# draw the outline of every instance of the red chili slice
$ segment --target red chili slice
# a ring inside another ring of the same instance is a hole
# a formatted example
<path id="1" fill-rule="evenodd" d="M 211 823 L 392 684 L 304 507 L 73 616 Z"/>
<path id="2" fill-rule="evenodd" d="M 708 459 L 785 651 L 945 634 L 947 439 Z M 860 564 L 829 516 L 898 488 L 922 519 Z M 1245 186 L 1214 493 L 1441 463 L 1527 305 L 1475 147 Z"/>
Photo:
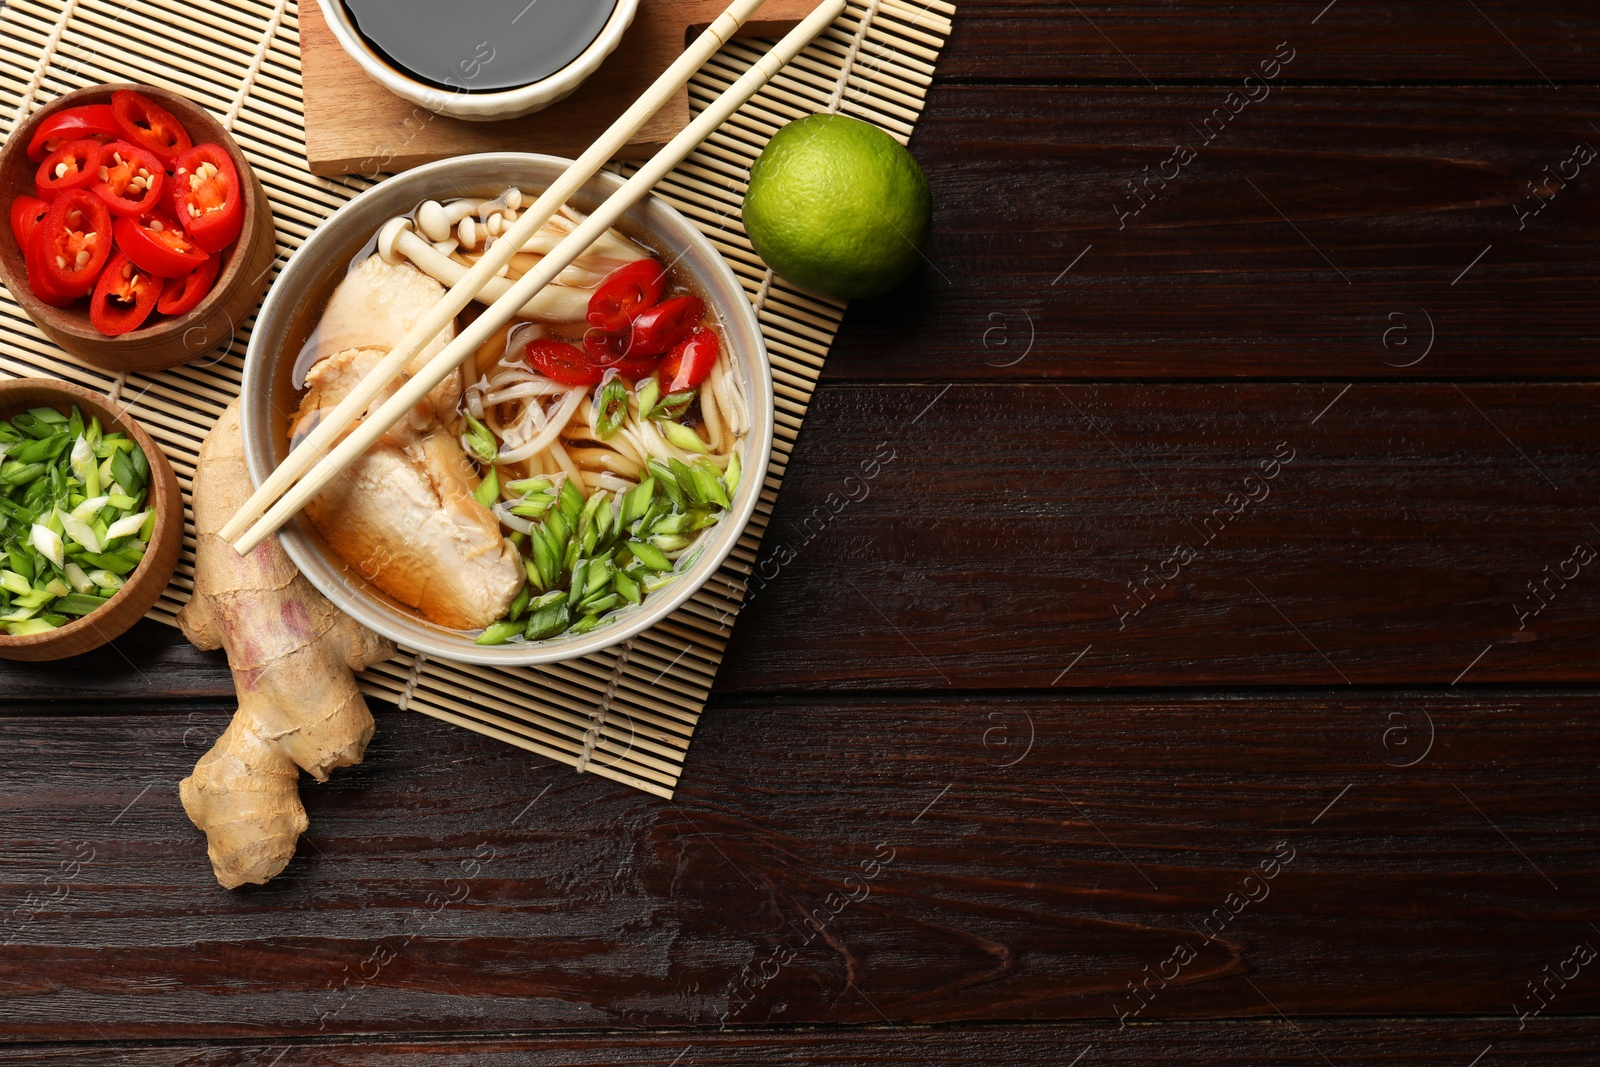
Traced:
<path id="1" fill-rule="evenodd" d="M 37 283 L 47 292 L 74 298 L 89 294 L 112 252 L 113 238 L 110 214 L 103 202 L 88 190 L 79 189 L 64 192 L 53 201 L 49 211 L 34 233 L 28 264 L 30 283 L 35 282 L 35 270 L 41 273 Z M 41 299 L 47 298 L 36 290 Z"/>
<path id="2" fill-rule="evenodd" d="M 149 151 L 124 141 L 113 141 L 103 146 L 96 180 L 91 187 L 107 204 L 112 214 L 119 217 L 135 217 L 147 214 L 161 203 L 166 179 L 165 168 L 161 160 Z"/>
<path id="3" fill-rule="evenodd" d="M 179 120 L 151 99 L 133 90 L 119 90 L 113 93 L 111 105 L 114 117 L 122 138 L 146 149 L 168 164 L 192 147 L 191 137 Z"/>
<path id="4" fill-rule="evenodd" d="M 63 192 L 87 187 L 97 179 L 102 150 L 100 142 L 88 139 L 79 139 L 67 143 L 46 157 L 37 169 L 35 179 L 35 193 L 41 200 L 52 201 Z"/>
<path id="5" fill-rule="evenodd" d="M 568 343 L 549 339 L 537 339 L 528 342 L 524 350 L 524 357 L 533 368 L 556 382 L 576 386 L 590 386 L 600 384 L 603 378 L 603 370 L 586 358 L 583 351 Z"/>
<path id="6" fill-rule="evenodd" d="M 631 355 L 659 355 L 668 351 L 704 320 L 705 304 L 699 297 L 683 296 L 662 302 L 642 312 L 633 322 Z"/>
<path id="7" fill-rule="evenodd" d="M 120 135 L 120 128 L 115 119 L 112 107 L 108 104 L 90 104 L 66 109 L 52 115 L 40 123 L 30 140 L 27 152 L 29 159 L 37 162 L 69 141 L 87 138 L 117 139 Z"/>
<path id="8" fill-rule="evenodd" d="M 592 363 L 605 367 L 610 367 L 625 359 L 629 358 L 632 346 L 631 331 L 626 327 L 619 331 L 608 331 L 592 326 L 583 335 L 583 348 Z"/>
<path id="9" fill-rule="evenodd" d="M 583 336 L 583 349 L 589 361 L 603 370 L 614 369 L 625 378 L 636 381 L 646 378 L 653 374 L 659 361 L 656 356 L 641 356 L 631 352 L 631 331 L 625 327 L 622 331 L 610 332 L 592 327 Z"/>
<path id="10" fill-rule="evenodd" d="M 220 256 L 209 256 L 202 265 L 185 277 L 166 279 L 157 308 L 162 315 L 181 316 L 193 310 L 212 289 L 220 268 L 221 260 Z"/>
<path id="11" fill-rule="evenodd" d="M 661 376 L 664 392 L 676 392 L 697 387 L 708 377 L 720 354 L 720 342 L 716 333 L 708 328 L 701 327 L 695 329 L 690 336 L 679 342 L 661 362 Z"/>
<path id="12" fill-rule="evenodd" d="M 606 331 L 618 331 L 624 328 L 646 309 L 654 305 L 659 299 L 665 279 L 665 270 L 653 259 L 643 259 L 623 266 L 609 273 L 602 281 L 592 296 L 588 306 L 587 319 L 590 325 Z"/>
<path id="13" fill-rule="evenodd" d="M 209 257 L 170 215 L 156 211 L 143 218 L 120 218 L 113 223 L 117 247 L 142 271 L 164 278 L 179 278 L 188 275 L 203 265 Z"/>
<path id="14" fill-rule="evenodd" d="M 42 221 L 25 250 L 25 266 L 28 287 L 31 293 L 43 303 L 57 307 L 67 307 L 85 294 L 71 292 L 63 289 L 53 281 L 53 275 L 45 269 L 42 235 Z"/>
<path id="15" fill-rule="evenodd" d="M 244 213 L 239 176 L 231 158 L 220 145 L 201 144 L 183 153 L 175 162 L 173 204 L 181 223 L 200 248 L 211 253 L 220 252 L 238 237 L 244 223 Z"/>
<path id="16" fill-rule="evenodd" d="M 13 200 L 10 210 L 10 225 L 19 247 L 25 252 L 37 227 L 48 212 L 50 205 L 45 201 L 31 196 L 21 195 Z"/>
<path id="17" fill-rule="evenodd" d="M 120 252 L 112 259 L 95 286 L 90 307 L 90 323 L 105 336 L 117 336 L 137 330 L 152 314 L 162 293 L 163 283 L 160 279 L 140 270 Z"/>

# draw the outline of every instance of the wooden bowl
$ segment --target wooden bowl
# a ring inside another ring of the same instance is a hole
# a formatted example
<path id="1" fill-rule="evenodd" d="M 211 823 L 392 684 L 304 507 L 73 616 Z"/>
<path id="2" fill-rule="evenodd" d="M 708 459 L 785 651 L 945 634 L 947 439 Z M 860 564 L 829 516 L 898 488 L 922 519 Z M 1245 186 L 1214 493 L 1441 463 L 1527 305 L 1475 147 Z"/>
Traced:
<path id="1" fill-rule="evenodd" d="M 146 556 L 107 604 L 88 615 L 48 633 L 18 637 L 0 633 L 0 659 L 29 661 L 57 660 L 96 649 L 121 635 L 152 608 L 168 585 L 180 556 L 184 527 L 184 504 L 176 476 L 161 449 L 133 420 L 111 405 L 106 397 L 67 382 L 51 379 L 19 379 L 0 381 L 0 419 L 9 419 L 30 408 L 49 407 L 68 415 L 74 402 L 86 417 L 96 415 L 107 432 L 121 431 L 133 439 L 149 459 L 151 473 L 149 501 L 156 514 L 156 522 Z"/>
<path id="2" fill-rule="evenodd" d="M 180 317 L 157 316 L 145 328 L 116 337 L 105 337 L 90 324 L 86 299 L 63 309 L 40 302 L 28 288 L 23 253 L 8 225 L 0 225 L 0 279 L 20 306 L 51 341 L 89 364 L 112 371 L 150 371 L 174 366 L 197 357 L 226 342 L 252 313 L 266 288 L 268 272 L 276 256 L 276 235 L 270 205 L 259 180 L 235 141 L 204 108 L 175 93 L 142 84 L 108 84 L 73 91 L 38 109 L 10 135 L 0 150 L 0 208 L 7 212 L 15 195 L 32 195 L 37 162 L 28 159 L 26 149 L 38 124 L 65 108 L 110 101 L 113 91 L 132 88 L 148 96 L 180 120 L 196 143 L 218 143 L 229 153 L 240 176 L 246 218 L 239 239 L 223 253 L 225 260 L 210 294 L 188 314 Z"/>

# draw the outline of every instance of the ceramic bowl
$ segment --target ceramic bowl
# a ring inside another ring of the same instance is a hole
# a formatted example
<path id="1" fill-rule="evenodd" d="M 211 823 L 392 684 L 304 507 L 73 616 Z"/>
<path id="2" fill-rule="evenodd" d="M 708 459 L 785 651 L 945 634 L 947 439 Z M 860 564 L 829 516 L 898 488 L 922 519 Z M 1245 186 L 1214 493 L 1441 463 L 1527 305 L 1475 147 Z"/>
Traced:
<path id="1" fill-rule="evenodd" d="M 87 298 L 61 309 L 41 302 L 29 291 L 23 254 L 9 226 L 0 226 L 0 281 L 43 333 L 60 348 L 99 368 L 115 371 L 150 371 L 171 367 L 203 355 L 231 338 L 236 328 L 249 318 L 267 285 L 267 276 L 277 254 L 274 221 L 266 194 L 238 145 L 208 111 L 178 94 L 147 85 L 108 84 L 73 91 L 39 108 L 0 146 L 0 205 L 8 210 L 12 199 L 21 194 L 32 195 L 37 162 L 28 159 L 26 149 L 38 124 L 63 109 L 89 104 L 109 103 L 114 90 L 133 89 L 148 96 L 182 122 L 196 144 L 211 142 L 226 148 L 240 176 L 246 217 L 240 236 L 223 254 L 226 258 L 210 293 L 188 314 L 177 317 L 155 316 L 143 329 L 109 338 L 90 325 Z"/>
<path id="2" fill-rule="evenodd" d="M 0 635 L 0 659 L 27 661 L 57 660 L 96 649 L 123 634 L 154 606 L 172 578 L 182 548 L 184 528 L 184 503 L 173 469 L 156 443 L 123 410 L 111 404 L 105 396 L 64 381 L 48 379 L 13 379 L 0 382 L 0 420 L 7 420 L 32 408 L 49 407 L 68 414 L 75 403 L 86 417 L 97 416 L 106 432 L 123 432 L 133 439 L 149 460 L 151 471 L 149 506 L 155 510 L 157 518 L 146 556 L 108 603 L 88 615 L 49 632 L 27 636 Z"/>
<path id="3" fill-rule="evenodd" d="M 281 543 L 298 568 L 331 602 L 363 624 L 400 645 L 445 660 L 509 667 L 551 662 L 584 656 L 624 641 L 667 617 L 701 588 L 733 549 L 757 506 L 772 445 L 774 411 L 771 375 L 761 331 L 747 294 L 718 251 L 689 220 L 653 195 L 628 211 L 619 227 L 673 262 L 699 290 L 718 319 L 744 385 L 751 431 L 740 454 L 744 472 L 731 509 L 705 540 L 698 556 L 679 578 L 609 624 L 583 635 L 489 647 L 475 646 L 472 636 L 432 625 L 384 596 L 330 550 L 308 520 L 297 518 L 280 532 Z M 243 423 L 250 474 L 258 486 L 288 453 L 287 421 L 299 405 L 292 372 L 299 350 L 355 256 L 370 253 L 373 236 L 388 219 L 410 213 L 422 200 L 497 195 L 513 183 L 528 192 L 543 189 L 568 167 L 568 159 L 517 153 L 493 153 L 452 158 L 418 167 L 373 187 L 341 208 L 309 237 L 273 284 L 253 331 L 243 378 Z M 616 175 L 599 174 L 570 201 L 577 210 L 589 212 L 623 183 Z"/>
<path id="4" fill-rule="evenodd" d="M 570 95 L 612 54 L 635 17 L 638 0 L 618 0 L 600 32 L 572 61 L 553 74 L 529 84 L 499 91 L 479 92 L 451 91 L 421 80 L 390 62 L 362 36 L 345 5 L 337 0 L 317 0 L 328 25 L 341 46 L 370 78 L 401 98 L 438 114 L 465 120 L 488 121 L 516 118 L 541 110 Z"/>

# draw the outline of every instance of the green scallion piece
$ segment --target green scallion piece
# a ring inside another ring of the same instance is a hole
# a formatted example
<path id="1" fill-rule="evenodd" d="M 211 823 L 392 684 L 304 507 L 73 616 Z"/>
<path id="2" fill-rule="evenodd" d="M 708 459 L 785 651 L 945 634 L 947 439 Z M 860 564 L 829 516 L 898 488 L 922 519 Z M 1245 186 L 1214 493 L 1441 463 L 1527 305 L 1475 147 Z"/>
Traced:
<path id="1" fill-rule="evenodd" d="M 491 646 L 504 644 L 512 638 L 522 633 L 524 628 L 521 624 L 507 621 L 493 623 L 476 639 L 475 644 L 481 646 Z"/>
<path id="2" fill-rule="evenodd" d="M 613 377 L 603 385 L 595 399 L 594 431 L 601 441 L 609 440 L 618 432 L 627 419 L 629 405 L 627 386 L 620 377 Z"/>

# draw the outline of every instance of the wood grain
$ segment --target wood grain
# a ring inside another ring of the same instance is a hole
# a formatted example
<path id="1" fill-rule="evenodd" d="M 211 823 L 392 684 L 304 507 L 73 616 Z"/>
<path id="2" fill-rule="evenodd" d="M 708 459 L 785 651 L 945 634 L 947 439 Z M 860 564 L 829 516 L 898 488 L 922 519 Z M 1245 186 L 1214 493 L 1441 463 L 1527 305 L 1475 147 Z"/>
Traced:
<path id="1" fill-rule="evenodd" d="M 1592 43 L 1600 29 L 1600 12 L 1584 0 L 1563 0 L 1532 6 L 1509 0 L 1412 0 L 1401 5 L 1375 0 L 1301 0 L 1287 4 L 1260 0 L 1220 3 L 1209 0 L 1165 0 L 1160 4 L 1117 0 L 1079 0 L 1070 6 L 1027 0 L 981 0 L 959 6 L 958 29 L 940 60 L 940 75 L 948 79 L 1023 80 L 1114 80 L 1143 84 L 1146 78 L 1235 80 L 1250 72 L 1258 57 L 1286 38 L 1304 50 L 1306 61 L 1287 76 L 1293 80 L 1344 80 L 1375 83 L 1439 81 L 1472 83 L 1521 82 L 1549 87 L 1545 80 L 1593 83 Z"/>
<path id="2" fill-rule="evenodd" d="M 1332 384 L 1029 386 L 927 385 L 824 390 L 816 397 L 765 541 L 752 590 L 717 681 L 723 691 L 824 687 L 980 687 L 1535 683 L 1596 679 L 1593 620 L 1600 611 L 1600 583 L 1570 558 L 1576 543 L 1600 546 L 1593 510 L 1597 440 L 1590 387 L 1573 385 Z M 885 450 L 896 457 L 867 482 L 863 465 Z M 1260 467 L 1287 451 L 1294 455 L 1268 483 Z"/>
<path id="3" fill-rule="evenodd" d="M 325 175 L 392 173 L 453 155 L 491 151 L 531 151 L 573 158 L 582 152 L 679 56 L 691 27 L 710 24 L 727 5 L 723 0 L 645 0 L 619 46 L 575 95 L 521 119 L 479 123 L 434 114 L 394 95 L 375 82 L 342 49 L 317 5 L 310 1 L 299 6 L 299 18 L 307 161 L 311 173 Z M 680 90 L 635 137 L 621 158 L 648 157 L 686 126 L 690 118 L 687 90 Z M 767 0 L 758 19 L 744 26 L 743 35 L 779 35 L 815 8 L 815 0 Z"/>
<path id="4" fill-rule="evenodd" d="M 1226 98 L 1222 88 L 1060 88 L 956 86 L 937 89 L 911 146 L 932 182 L 936 230 L 923 268 L 904 289 L 850 309 L 827 367 L 829 378 L 930 380 L 1289 377 L 1364 378 L 1590 378 L 1600 327 L 1600 163 L 1581 167 L 1565 189 L 1547 186 L 1548 207 L 1522 224 L 1516 211 L 1538 203 L 1528 186 L 1563 164 L 1580 141 L 1600 150 L 1595 89 L 1281 88 L 1243 110 L 1206 144 L 1197 129 Z M 1159 175 L 1181 141 L 1197 153 L 1163 189 Z M 1140 203 L 1128 184 L 1143 181 L 1156 175 L 1141 191 L 1149 206 L 1120 223 Z"/>
<path id="5" fill-rule="evenodd" d="M 1589 691 L 1564 694 L 1469 693 L 1130 695 L 720 702 L 707 717 L 678 800 L 668 804 L 542 763 L 504 746 L 413 715 L 383 714 L 366 762 L 307 792 L 311 838 L 284 876 L 263 889 L 228 894 L 211 884 L 173 787 L 226 717 L 10 719 L 0 761 L 0 894 L 9 945 L 0 956 L 0 1030 L 8 1041 L 80 1040 L 91 1023 L 101 1040 L 526 1030 L 778 1024 L 868 1026 L 1084 1018 L 1110 1024 L 1133 1003 L 1125 987 L 1187 944 L 1195 958 L 1131 1020 L 1431 1013 L 1506 1014 L 1533 979 L 1597 936 L 1596 741 Z M 1600 984 L 1575 979 L 1557 993 L 1548 1014 L 1600 1011 Z M 1284 860 L 1266 887 L 1245 880 L 1275 855 Z"/>
<path id="6" fill-rule="evenodd" d="M 1090 1023 L 925 1029 L 911 1028 L 792 1033 L 764 1031 L 522 1036 L 481 1040 L 367 1040 L 331 1043 L 288 1040 L 231 1044 L 91 1044 L 48 1047 L 0 1048 L 0 1063 L 10 1067 L 57 1067 L 110 1052 L 123 1067 L 251 1067 L 275 1060 L 278 1067 L 524 1067 L 529 1063 L 581 1067 L 661 1067 L 674 1061 L 694 1067 L 758 1063 L 962 1067 L 978 1063 L 1062 1067 L 1087 1048 L 1091 1051 L 1079 1063 L 1142 1067 L 1176 1064 L 1264 1064 L 1325 1067 L 1329 1061 L 1389 1067 L 1430 1067 L 1468 1063 L 1474 1055 L 1493 1049 L 1482 1064 L 1535 1064 L 1545 1067 L 1578 1067 L 1592 1063 L 1594 1018 L 1552 1017 L 1520 1032 L 1514 1022 L 1467 1018 L 1448 1020 L 1304 1020 L 1287 1025 L 1278 1020 L 1235 1020 L 1131 1029 L 1120 1033 L 1112 1026 Z"/>
<path id="7" fill-rule="evenodd" d="M 1354 384 L 1337 383 L 828 386 L 816 395 L 716 687 L 725 692 L 831 688 L 1419 684 L 1425 685 L 1600 681 L 1592 621 L 1600 610 L 1596 564 L 1567 564 L 1577 543 L 1600 547 L 1594 511 L 1600 429 L 1591 413 L 1600 396 L 1590 385 Z M 219 660 L 184 652 L 170 637 L 147 673 L 134 676 L 116 651 L 98 653 L 86 670 L 5 671 L 11 702 L 76 706 L 115 692 L 226 697 L 231 690 Z M 1181 544 L 1197 553 L 1165 587 L 1158 577 Z M 1295 455 L 1269 483 L 1258 478 L 1283 448 Z"/>

